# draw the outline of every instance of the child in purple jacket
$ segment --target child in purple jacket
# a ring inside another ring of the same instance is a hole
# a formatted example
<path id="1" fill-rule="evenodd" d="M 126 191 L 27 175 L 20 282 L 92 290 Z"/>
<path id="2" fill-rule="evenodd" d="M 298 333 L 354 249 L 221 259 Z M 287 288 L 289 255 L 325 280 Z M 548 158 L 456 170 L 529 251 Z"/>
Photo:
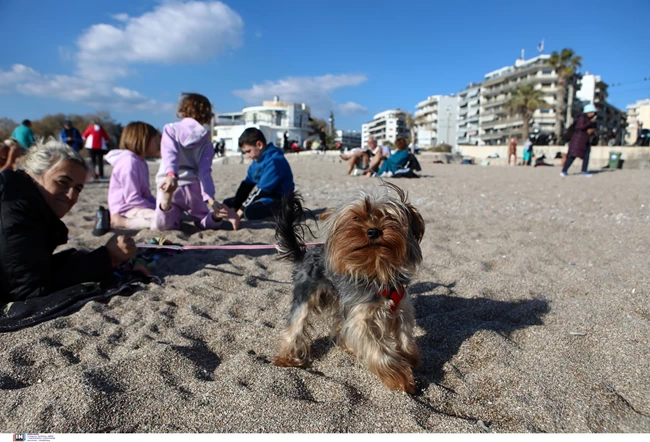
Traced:
<path id="1" fill-rule="evenodd" d="M 131 122 L 124 129 L 120 141 L 119 150 L 112 150 L 106 155 L 106 159 L 113 167 L 109 185 L 108 202 L 111 217 L 110 222 L 112 227 L 131 229 L 141 229 L 151 227 L 155 212 L 156 201 L 150 190 L 149 179 L 149 169 L 144 157 L 158 156 L 160 151 L 160 133 L 151 125 L 141 122 Z"/>
<path id="2" fill-rule="evenodd" d="M 179 230 L 183 211 L 189 213 L 197 227 L 204 229 L 220 229 L 223 218 L 227 218 L 236 230 L 239 225 L 239 219 L 233 210 L 215 201 L 215 188 L 211 173 L 214 150 L 210 138 L 210 132 L 203 125 L 209 124 L 213 116 L 211 104 L 207 98 L 199 94 L 182 94 L 177 115 L 182 121 L 165 125 L 163 129 L 161 148 L 161 163 L 155 182 L 159 186 L 152 229 L 157 230 Z"/>

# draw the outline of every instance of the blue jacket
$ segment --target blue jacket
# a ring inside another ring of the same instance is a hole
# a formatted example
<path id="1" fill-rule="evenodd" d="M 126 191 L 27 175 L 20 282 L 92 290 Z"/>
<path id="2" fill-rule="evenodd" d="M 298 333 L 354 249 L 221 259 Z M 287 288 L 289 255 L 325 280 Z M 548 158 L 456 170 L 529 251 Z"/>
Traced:
<path id="1" fill-rule="evenodd" d="M 404 149 L 400 151 L 399 150 L 394 153 L 389 157 L 384 160 L 380 168 L 376 174 L 380 177 L 383 173 L 388 172 L 394 173 L 398 170 L 404 168 L 404 167 L 408 161 L 410 153 L 408 149 Z"/>
<path id="2" fill-rule="evenodd" d="M 291 168 L 282 151 L 271 143 L 269 143 L 266 149 L 262 152 L 261 157 L 249 166 L 246 178 L 242 182 L 235 197 L 234 208 L 238 209 L 243 206 L 246 207 L 251 203 L 258 200 L 262 200 L 266 203 L 270 203 L 274 200 L 280 200 L 282 196 L 291 194 L 295 188 Z"/>
<path id="3" fill-rule="evenodd" d="M 35 142 L 35 138 L 31 128 L 21 124 L 16 127 L 11 134 L 11 138 L 15 139 L 26 149 L 32 146 Z"/>
<path id="4" fill-rule="evenodd" d="M 71 126 L 70 132 L 72 133 L 67 133 L 67 130 L 64 128 L 61 130 L 59 136 L 61 141 L 67 144 L 74 150 L 78 152 L 82 147 L 82 140 L 81 133 L 75 128 Z"/>

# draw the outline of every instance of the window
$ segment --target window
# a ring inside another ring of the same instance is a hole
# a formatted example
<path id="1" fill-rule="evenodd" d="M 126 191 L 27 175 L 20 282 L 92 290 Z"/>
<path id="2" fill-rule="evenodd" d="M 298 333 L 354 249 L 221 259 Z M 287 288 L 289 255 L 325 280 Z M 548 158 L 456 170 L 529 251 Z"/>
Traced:
<path id="1" fill-rule="evenodd" d="M 550 113 L 550 109 L 540 109 L 540 112 L 543 113 Z"/>
<path id="2" fill-rule="evenodd" d="M 552 70 L 543 70 L 542 73 L 544 75 L 550 75 L 554 73 L 554 70 L 550 69 Z"/>

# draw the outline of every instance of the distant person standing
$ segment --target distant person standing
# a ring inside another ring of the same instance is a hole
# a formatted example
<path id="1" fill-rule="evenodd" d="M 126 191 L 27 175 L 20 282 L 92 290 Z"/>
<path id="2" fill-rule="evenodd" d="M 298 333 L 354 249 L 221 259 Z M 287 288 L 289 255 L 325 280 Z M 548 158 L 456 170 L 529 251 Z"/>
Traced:
<path id="1" fill-rule="evenodd" d="M 283 135 L 283 150 L 285 154 L 289 152 L 290 150 L 290 142 L 288 136 L 288 131 L 285 131 Z"/>
<path id="2" fill-rule="evenodd" d="M 533 152 L 533 143 L 531 139 L 529 137 L 524 144 L 523 151 L 523 165 L 525 165 L 529 166 L 532 164 Z"/>
<path id="3" fill-rule="evenodd" d="M 327 141 L 326 139 L 327 135 L 326 131 L 324 127 L 322 127 L 320 133 L 319 131 L 320 147 L 319 145 L 321 151 L 325 152 L 327 149 Z"/>
<path id="4" fill-rule="evenodd" d="M 517 141 L 518 141 L 517 137 L 514 137 L 510 139 L 508 157 L 508 163 L 506 164 L 510 165 L 510 161 L 512 156 L 514 156 L 514 159 L 513 166 L 517 166 L 517 153 L 516 155 Z"/>
<path id="5" fill-rule="evenodd" d="M 588 165 L 591 147 L 590 138 L 596 129 L 597 110 L 593 104 L 589 104 L 584 107 L 583 113 L 579 115 L 575 123 L 575 130 L 569 144 L 568 154 L 560 176 L 565 177 L 569 175 L 567 173 L 575 158 L 581 158 L 583 161 L 581 175 L 587 177 L 593 176 L 588 171 Z"/>
<path id="6" fill-rule="evenodd" d="M 12 131 L 11 137 L 19 142 L 23 148 L 27 149 L 32 146 L 35 142 L 35 138 L 33 132 L 31 128 L 32 124 L 30 120 L 26 119 Z"/>
<path id="7" fill-rule="evenodd" d="M 59 135 L 61 141 L 69 145 L 74 151 L 79 152 L 82 147 L 82 142 L 83 142 L 81 134 L 72 124 L 70 120 L 66 120 L 64 123 L 64 126 Z"/>
<path id="8" fill-rule="evenodd" d="M 109 136 L 100 124 L 98 119 L 94 119 L 82 135 L 82 139 L 85 140 L 85 146 L 88 150 L 93 164 L 93 170 L 95 178 L 105 178 L 103 168 L 103 155 L 108 151 L 107 143 L 109 140 Z"/>

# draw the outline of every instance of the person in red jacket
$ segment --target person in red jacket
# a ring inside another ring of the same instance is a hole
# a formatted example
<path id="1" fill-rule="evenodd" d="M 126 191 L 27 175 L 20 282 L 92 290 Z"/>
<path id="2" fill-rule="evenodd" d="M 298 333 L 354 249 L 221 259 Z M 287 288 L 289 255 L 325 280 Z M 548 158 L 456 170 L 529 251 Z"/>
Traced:
<path id="1" fill-rule="evenodd" d="M 103 171 L 103 159 L 104 153 L 108 151 L 107 143 L 109 140 L 109 136 L 100 124 L 98 119 L 94 119 L 89 127 L 82 133 L 82 138 L 85 142 L 85 146 L 88 150 L 93 164 L 93 170 L 95 178 L 105 178 Z"/>

